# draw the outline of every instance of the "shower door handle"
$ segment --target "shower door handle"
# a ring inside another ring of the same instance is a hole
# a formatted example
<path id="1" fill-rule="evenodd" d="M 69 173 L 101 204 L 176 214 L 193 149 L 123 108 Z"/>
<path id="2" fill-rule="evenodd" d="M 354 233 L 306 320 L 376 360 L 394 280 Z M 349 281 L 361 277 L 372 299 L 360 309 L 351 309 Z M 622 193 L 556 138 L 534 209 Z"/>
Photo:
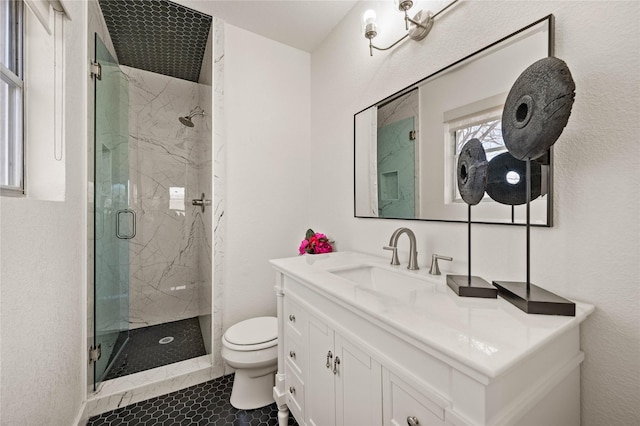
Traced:
<path id="1" fill-rule="evenodd" d="M 133 239 L 136 235 L 136 214 L 134 210 L 128 209 L 124 209 L 116 211 L 116 237 L 119 239 Z M 132 219 L 132 223 L 131 232 L 129 235 L 122 235 L 120 232 L 120 216 L 123 214 L 130 214 Z"/>

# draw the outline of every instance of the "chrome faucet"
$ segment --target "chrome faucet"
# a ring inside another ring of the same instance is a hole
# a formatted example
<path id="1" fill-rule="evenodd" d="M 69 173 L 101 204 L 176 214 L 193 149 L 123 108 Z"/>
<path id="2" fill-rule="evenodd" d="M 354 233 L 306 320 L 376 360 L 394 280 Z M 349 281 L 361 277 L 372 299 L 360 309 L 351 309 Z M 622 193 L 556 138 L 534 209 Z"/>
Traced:
<path id="1" fill-rule="evenodd" d="M 417 259 L 417 246 L 415 234 L 409 228 L 403 227 L 395 230 L 390 239 L 389 246 L 385 246 L 382 248 L 386 250 L 390 250 L 393 252 L 392 256 L 391 265 L 399 265 L 400 263 L 397 254 L 397 244 L 399 236 L 403 234 L 407 234 L 409 238 L 410 242 L 410 250 L 408 267 L 407 268 L 411 270 L 419 270 Z"/>

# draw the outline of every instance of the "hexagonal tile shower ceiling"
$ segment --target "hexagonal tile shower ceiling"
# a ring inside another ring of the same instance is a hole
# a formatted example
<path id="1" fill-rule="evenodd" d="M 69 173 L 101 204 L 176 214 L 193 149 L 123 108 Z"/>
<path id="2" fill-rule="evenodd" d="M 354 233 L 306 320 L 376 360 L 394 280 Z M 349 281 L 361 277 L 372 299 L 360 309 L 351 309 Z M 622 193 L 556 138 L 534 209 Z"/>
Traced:
<path id="1" fill-rule="evenodd" d="M 99 0 L 100 5 L 120 64 L 186 80 L 197 82 L 213 17 L 166 0 Z"/>

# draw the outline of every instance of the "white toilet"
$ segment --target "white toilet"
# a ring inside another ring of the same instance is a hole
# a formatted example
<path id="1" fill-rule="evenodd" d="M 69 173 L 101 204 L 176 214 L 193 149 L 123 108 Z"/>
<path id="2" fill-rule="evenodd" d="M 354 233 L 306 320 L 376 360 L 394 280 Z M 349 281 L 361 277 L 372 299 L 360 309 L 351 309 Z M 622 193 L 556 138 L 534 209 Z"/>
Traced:
<path id="1" fill-rule="evenodd" d="M 240 322 L 229 328 L 223 335 L 221 355 L 225 362 L 236 370 L 230 401 L 232 406 L 238 409 L 253 409 L 262 407 L 273 403 L 273 390 L 277 365 L 277 317 L 257 317 Z"/>

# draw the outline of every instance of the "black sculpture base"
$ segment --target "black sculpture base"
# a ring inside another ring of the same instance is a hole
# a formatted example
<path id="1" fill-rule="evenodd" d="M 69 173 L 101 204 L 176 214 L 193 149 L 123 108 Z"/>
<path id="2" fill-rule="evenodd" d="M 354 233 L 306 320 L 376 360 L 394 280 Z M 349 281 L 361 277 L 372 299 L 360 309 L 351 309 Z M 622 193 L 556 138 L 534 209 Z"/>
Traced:
<path id="1" fill-rule="evenodd" d="M 488 298 L 497 298 L 498 292 L 496 288 L 480 277 L 474 276 L 469 277 L 468 275 L 447 275 L 447 284 L 458 296 L 465 297 Z"/>
<path id="2" fill-rule="evenodd" d="M 527 286 L 526 282 L 493 281 L 493 285 L 497 287 L 500 296 L 521 310 L 529 314 L 555 315 L 566 316 L 575 316 L 575 303 L 535 285 L 531 284 L 529 293 L 527 293 Z"/>

